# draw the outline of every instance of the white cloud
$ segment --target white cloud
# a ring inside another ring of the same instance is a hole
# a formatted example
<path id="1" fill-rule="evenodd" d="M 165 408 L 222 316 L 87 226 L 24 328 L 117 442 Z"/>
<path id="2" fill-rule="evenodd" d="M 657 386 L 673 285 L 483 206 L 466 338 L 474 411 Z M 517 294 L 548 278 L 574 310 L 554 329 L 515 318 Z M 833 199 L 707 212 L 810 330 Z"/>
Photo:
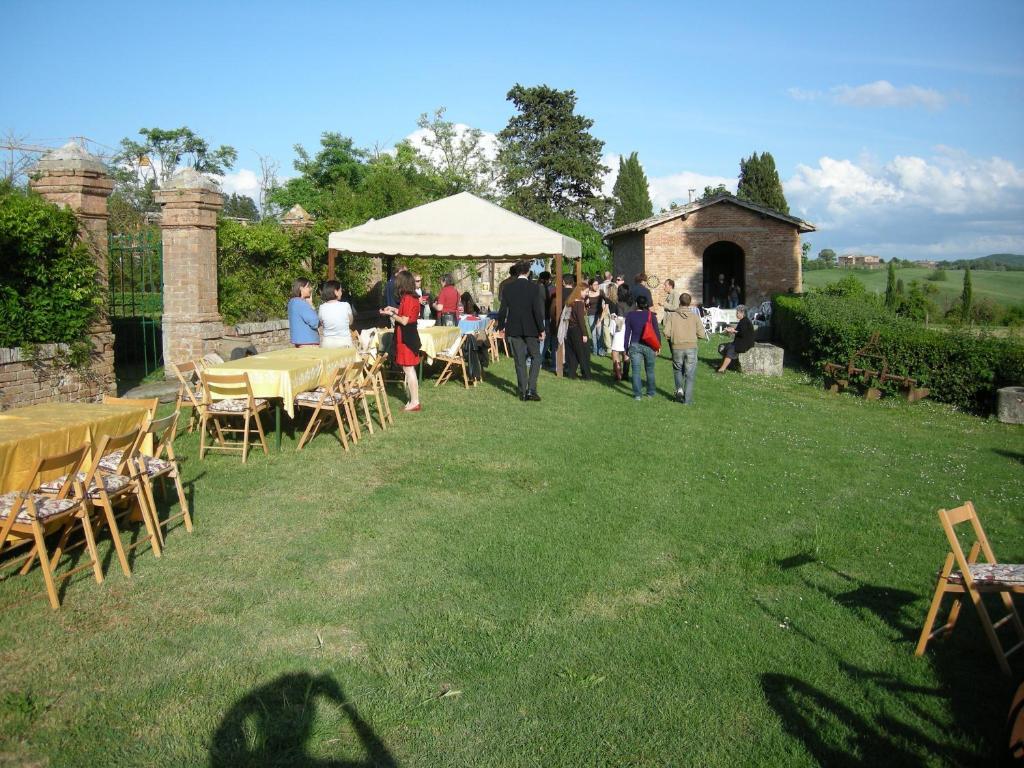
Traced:
<path id="1" fill-rule="evenodd" d="M 874 82 L 853 86 L 844 84 L 833 87 L 826 92 L 792 87 L 787 90 L 790 98 L 799 101 L 813 101 L 827 96 L 835 103 L 842 105 L 862 108 L 893 107 L 922 107 L 932 110 L 938 110 L 944 108 L 952 97 L 937 90 L 916 85 L 896 86 L 886 80 L 879 80 Z"/>
<path id="2" fill-rule="evenodd" d="M 798 101 L 812 101 L 821 97 L 822 93 L 819 91 L 802 89 L 798 87 L 790 87 L 787 91 L 791 98 Z"/>
<path id="3" fill-rule="evenodd" d="M 731 178 L 701 174 L 693 171 L 683 171 L 678 173 L 659 177 L 650 177 L 649 184 L 652 201 L 656 210 L 669 207 L 671 202 L 684 203 L 689 202 L 689 190 L 695 190 L 694 199 L 699 198 L 703 192 L 706 186 L 716 187 L 720 184 L 724 184 L 731 192 L 735 193 L 737 181 L 735 177 Z"/>
<path id="4" fill-rule="evenodd" d="M 736 193 L 736 179 L 703 174 L 691 171 L 682 171 L 668 176 L 648 176 L 648 189 L 655 212 L 668 207 L 674 202 L 684 204 L 690 201 L 689 190 L 695 190 L 694 198 L 700 197 L 706 186 L 716 187 L 723 183 L 731 192 Z M 610 197 L 616 180 L 621 155 L 610 153 L 602 156 L 601 162 L 611 170 L 604 176 L 602 182 L 602 194 Z"/>
<path id="5" fill-rule="evenodd" d="M 225 195 L 233 193 L 248 196 L 258 203 L 260 190 L 258 173 L 249 169 L 241 169 L 236 172 L 213 178 L 220 182 L 222 190 Z"/>
<path id="6" fill-rule="evenodd" d="M 885 80 L 881 80 L 858 86 L 841 85 L 832 90 L 836 103 L 859 107 L 904 107 L 921 106 L 933 110 L 940 109 L 946 105 L 947 97 L 936 90 L 913 85 L 898 87 Z"/>
<path id="7" fill-rule="evenodd" d="M 823 156 L 815 166 L 799 164 L 793 176 L 783 186 L 792 211 L 815 224 L 820 231 L 809 239 L 837 250 L 858 250 L 890 257 L 925 256 L 957 258 L 1005 251 L 1024 252 L 1024 169 L 1001 157 L 979 158 L 960 150 L 939 146 L 930 157 L 897 156 L 882 164 Z"/>

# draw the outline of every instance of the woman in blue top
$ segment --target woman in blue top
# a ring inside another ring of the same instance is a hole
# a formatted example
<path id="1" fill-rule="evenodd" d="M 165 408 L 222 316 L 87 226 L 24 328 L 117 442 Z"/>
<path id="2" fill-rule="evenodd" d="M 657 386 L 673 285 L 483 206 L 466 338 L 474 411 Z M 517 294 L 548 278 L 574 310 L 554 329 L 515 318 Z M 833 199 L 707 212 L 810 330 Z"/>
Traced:
<path id="1" fill-rule="evenodd" d="M 295 347 L 318 346 L 320 342 L 319 330 L 319 317 L 312 305 L 310 299 L 312 288 L 312 282 L 305 278 L 298 278 L 293 283 L 292 292 L 288 304 L 288 316 L 291 342 Z"/>

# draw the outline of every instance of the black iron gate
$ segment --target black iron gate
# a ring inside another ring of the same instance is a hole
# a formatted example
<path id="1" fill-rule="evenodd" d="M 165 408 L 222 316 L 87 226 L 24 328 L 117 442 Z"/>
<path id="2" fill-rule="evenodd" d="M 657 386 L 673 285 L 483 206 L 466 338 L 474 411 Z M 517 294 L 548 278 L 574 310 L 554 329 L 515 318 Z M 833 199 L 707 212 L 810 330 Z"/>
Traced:
<path id="1" fill-rule="evenodd" d="M 140 379 L 163 365 L 161 319 L 163 310 L 162 247 L 159 230 L 149 229 L 134 233 L 111 234 L 109 238 L 109 301 L 108 312 L 115 339 L 115 364 L 119 379 Z"/>

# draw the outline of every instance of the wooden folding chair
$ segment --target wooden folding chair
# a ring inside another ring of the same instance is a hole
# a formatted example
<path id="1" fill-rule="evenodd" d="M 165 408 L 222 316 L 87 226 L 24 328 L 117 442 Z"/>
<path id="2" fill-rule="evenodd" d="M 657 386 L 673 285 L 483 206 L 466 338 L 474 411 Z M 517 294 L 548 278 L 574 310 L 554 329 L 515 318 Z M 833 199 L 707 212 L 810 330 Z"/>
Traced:
<path id="1" fill-rule="evenodd" d="M 140 427 L 118 436 L 102 435 L 94 446 L 89 468 L 75 476 L 66 475 L 39 485 L 39 492 L 59 497 L 71 482 L 81 482 L 91 511 L 97 507 L 104 513 L 102 518 L 97 516 L 96 521 L 99 528 L 105 523 L 109 529 L 122 571 L 130 578 L 131 572 L 126 552 L 148 543 L 156 557 L 161 557 L 161 549 L 148 499 L 136 468 L 140 445 L 145 433 Z M 134 500 L 147 534 L 126 548 L 121 540 L 119 522 L 123 522 L 135 511 L 129 502 Z"/>
<path id="2" fill-rule="evenodd" d="M 504 335 L 498 332 L 496 320 L 490 319 L 485 327 L 485 334 L 488 344 L 491 361 L 496 362 L 499 358 L 499 344 L 504 350 L 506 357 L 511 357 L 507 340 Z"/>
<path id="3" fill-rule="evenodd" d="M 358 405 L 361 404 L 366 426 L 371 435 L 375 433 L 367 401 L 367 393 L 364 387 L 364 372 L 375 363 L 364 361 L 356 365 L 347 368 L 339 385 L 340 391 L 349 403 L 353 417 L 354 434 L 356 435 L 355 442 L 362 438 L 362 433 L 358 417 Z"/>
<path id="4" fill-rule="evenodd" d="M 384 408 L 385 413 L 389 424 L 393 425 L 394 421 L 385 384 L 386 380 L 384 374 L 388 367 L 389 359 L 388 355 L 384 354 L 378 354 L 379 364 L 376 373 L 376 382 Z"/>
<path id="5" fill-rule="evenodd" d="M 154 526 L 161 548 L 164 544 L 163 529 L 179 518 L 183 520 L 184 525 L 189 534 L 194 530 L 173 446 L 177 428 L 178 412 L 166 417 L 147 423 L 143 435 L 143 444 L 149 437 L 152 443 L 152 455 L 137 454 L 131 467 L 137 479 L 141 483 L 146 495 Z M 155 480 L 160 480 L 162 489 L 166 479 L 171 479 L 176 487 L 179 503 L 179 512 L 161 521 L 158 513 L 153 486 Z M 100 466 L 104 471 L 116 473 L 122 461 L 122 452 L 114 451 L 101 458 Z"/>
<path id="6" fill-rule="evenodd" d="M 1008 656 L 1024 647 L 1024 627 L 1013 603 L 1012 594 L 1024 594 L 1024 564 L 998 563 L 983 530 L 972 502 L 968 500 L 963 506 L 950 510 L 939 509 L 938 515 L 950 547 L 943 567 L 939 574 L 935 592 L 915 652 L 917 656 L 922 656 L 929 641 L 936 637 L 946 637 L 954 630 L 965 593 L 969 597 L 976 610 L 983 629 L 996 655 L 1000 667 L 1004 674 L 1010 675 Z M 988 593 L 998 593 L 1008 613 L 993 623 L 981 597 Z M 969 521 L 973 529 L 974 539 L 969 554 L 965 556 L 955 527 Z M 955 595 L 946 623 L 937 630 L 932 629 L 943 600 L 948 593 Z M 1017 642 L 1005 650 L 996 631 L 1008 623 L 1015 629 Z M 979 553 L 985 556 L 985 562 L 978 562 Z"/>
<path id="7" fill-rule="evenodd" d="M 169 366 L 179 381 L 179 387 L 175 407 L 178 412 L 183 408 L 190 409 L 189 420 L 189 431 L 191 435 L 200 419 L 202 408 L 202 397 L 201 374 L 205 367 L 198 361 L 188 361 L 183 363 L 170 363 Z"/>
<path id="8" fill-rule="evenodd" d="M 251 422 L 255 421 L 256 428 L 265 456 L 270 454 L 259 415 L 269 407 L 266 399 L 254 398 L 247 373 L 230 374 L 214 373 L 205 370 L 200 373 L 203 393 L 200 429 L 201 433 L 200 460 L 204 460 L 206 451 L 217 450 L 228 452 L 241 452 L 243 464 L 248 459 Z M 240 417 L 243 421 L 243 427 L 229 427 L 224 425 L 223 420 Z M 243 434 L 242 446 L 227 441 L 226 434 Z M 210 423 L 214 427 L 217 444 L 207 445 Z"/>
<path id="9" fill-rule="evenodd" d="M 65 454 L 40 459 L 24 489 L 0 495 L 0 556 L 19 547 L 30 546 L 29 551 L 4 562 L 2 566 L 21 566 L 21 574 L 27 573 L 35 559 L 39 558 L 45 589 L 50 605 L 55 610 L 61 606 L 54 575 L 69 536 L 77 521 L 81 526 L 89 561 L 57 577 L 62 582 L 81 570 L 92 567 L 96 583 L 102 583 L 103 576 L 95 544 L 94 534 L 85 501 L 84 486 L 77 479 L 66 484 L 55 497 L 34 491 L 44 475 L 56 472 L 72 478 L 77 478 L 88 454 L 88 444 L 79 448 Z M 47 551 L 45 537 L 55 531 L 60 531 L 59 541 L 52 553 Z"/>
<path id="10" fill-rule="evenodd" d="M 297 446 L 297 451 L 302 450 L 305 444 L 315 436 L 323 423 L 333 415 L 338 427 L 339 437 L 345 452 L 349 451 L 349 442 L 347 431 L 351 431 L 354 440 L 357 423 L 350 398 L 343 391 L 343 384 L 351 368 L 360 369 L 363 363 L 357 361 L 353 361 L 341 367 L 335 371 L 328 385 L 319 387 L 312 391 L 300 393 L 296 397 L 296 404 L 301 408 L 309 408 L 313 409 L 309 422 Z"/>
<path id="11" fill-rule="evenodd" d="M 451 378 L 456 368 L 460 367 L 465 387 L 470 388 L 467 367 L 463 352 L 463 346 L 466 338 L 473 334 L 462 334 L 457 339 L 448 349 L 437 354 L 436 359 L 446 363 L 445 367 L 435 382 L 435 387 L 439 386 Z"/>
<path id="12" fill-rule="evenodd" d="M 382 369 L 385 360 L 384 356 L 380 355 L 372 361 L 366 364 L 362 373 L 359 385 L 364 401 L 371 398 L 374 400 L 379 422 L 382 429 L 387 429 L 389 423 L 394 424 L 383 380 Z"/>

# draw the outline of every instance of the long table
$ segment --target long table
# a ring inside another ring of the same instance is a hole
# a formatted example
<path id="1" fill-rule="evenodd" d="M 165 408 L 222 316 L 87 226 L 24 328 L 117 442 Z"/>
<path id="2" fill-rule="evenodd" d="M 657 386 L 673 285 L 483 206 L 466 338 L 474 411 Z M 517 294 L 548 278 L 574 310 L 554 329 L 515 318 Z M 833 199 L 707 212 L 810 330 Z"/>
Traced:
<path id="1" fill-rule="evenodd" d="M 94 443 L 102 435 L 121 435 L 141 425 L 147 414 L 147 408 L 131 405 L 109 405 L 93 403 L 47 403 L 0 412 L 0 493 L 22 489 L 30 481 L 39 458 L 70 452 L 87 442 Z M 46 476 L 43 480 L 54 479 Z"/>
<path id="2" fill-rule="evenodd" d="M 343 365 L 359 360 L 359 355 L 355 347 L 337 348 L 301 347 L 283 349 L 251 356 L 209 367 L 209 371 L 217 373 L 247 373 L 254 397 L 275 400 L 275 430 L 276 448 L 281 449 L 281 407 L 294 419 L 295 395 L 328 384 L 335 371 Z"/>

